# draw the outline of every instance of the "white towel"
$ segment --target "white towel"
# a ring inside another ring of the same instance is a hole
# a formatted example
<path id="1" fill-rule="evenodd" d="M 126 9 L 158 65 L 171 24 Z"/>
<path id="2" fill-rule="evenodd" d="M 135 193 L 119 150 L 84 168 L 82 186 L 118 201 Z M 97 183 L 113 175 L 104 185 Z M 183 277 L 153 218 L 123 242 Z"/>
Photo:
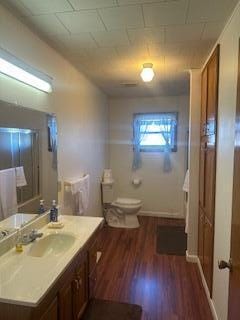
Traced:
<path id="1" fill-rule="evenodd" d="M 16 169 L 16 186 L 18 187 L 22 187 L 27 185 L 27 184 L 26 180 L 23 166 L 19 167 L 14 168 Z"/>
<path id="2" fill-rule="evenodd" d="M 75 197 L 75 206 L 76 214 L 80 215 L 84 215 L 85 214 L 88 207 L 89 201 L 89 193 L 90 185 L 89 180 L 89 175 L 85 175 L 84 177 L 78 179 L 78 180 L 71 182 L 71 191 L 72 193 Z"/>
<path id="3" fill-rule="evenodd" d="M 4 219 L 10 216 L 18 211 L 17 208 L 17 203 L 16 182 L 16 173 L 15 168 L 9 168 L 11 169 L 1 170 L 0 173 L 0 220 Z"/>
<path id="4" fill-rule="evenodd" d="M 183 188 L 182 186 L 183 191 L 188 192 L 189 192 L 189 170 L 187 170 L 184 181 Z"/>

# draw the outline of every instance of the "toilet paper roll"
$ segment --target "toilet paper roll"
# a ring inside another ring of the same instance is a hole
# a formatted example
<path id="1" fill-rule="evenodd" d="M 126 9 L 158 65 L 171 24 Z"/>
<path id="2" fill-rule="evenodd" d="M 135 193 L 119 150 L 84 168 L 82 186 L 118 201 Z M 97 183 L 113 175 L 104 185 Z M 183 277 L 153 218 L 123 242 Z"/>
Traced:
<path id="1" fill-rule="evenodd" d="M 133 185 L 138 186 L 141 184 L 141 179 L 139 179 L 135 178 L 134 180 L 133 178 L 133 182 L 132 180 Z"/>

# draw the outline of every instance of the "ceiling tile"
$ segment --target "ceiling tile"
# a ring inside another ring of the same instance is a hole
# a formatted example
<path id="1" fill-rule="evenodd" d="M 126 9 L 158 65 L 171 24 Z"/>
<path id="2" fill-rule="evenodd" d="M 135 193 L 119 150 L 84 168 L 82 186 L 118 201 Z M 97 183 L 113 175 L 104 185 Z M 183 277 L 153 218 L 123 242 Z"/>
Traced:
<path id="1" fill-rule="evenodd" d="M 110 30 L 114 29 L 143 27 L 144 25 L 141 6 L 133 5 L 135 6 L 126 6 L 122 7 L 110 8 L 100 9 L 99 12 L 106 27 Z"/>
<path id="2" fill-rule="evenodd" d="M 47 15 L 31 16 L 27 18 L 27 21 L 32 23 L 38 30 L 46 34 L 69 34 L 68 30 L 67 30 L 57 18 L 54 14 L 51 14 Z"/>
<path id="3" fill-rule="evenodd" d="M 227 17 L 231 12 L 238 1 L 238 0 L 200 0 L 202 1 L 196 0 L 190 0 L 188 15 L 187 21 L 190 22 L 205 22 L 226 20 Z"/>
<path id="4" fill-rule="evenodd" d="M 90 59 L 94 60 L 101 61 L 105 60 L 106 62 L 110 60 L 116 59 L 118 58 L 116 50 L 113 48 L 98 48 L 96 49 L 87 49 L 87 55 Z"/>
<path id="5" fill-rule="evenodd" d="M 129 41 L 128 36 L 125 30 L 110 30 L 112 31 L 93 32 L 92 33 L 93 36 L 97 43 L 100 47 L 112 47 L 116 46 L 129 45 Z"/>
<path id="6" fill-rule="evenodd" d="M 202 24 L 177 25 L 175 26 L 166 26 L 166 42 L 178 42 L 191 41 L 195 41 L 200 40 L 203 32 L 204 26 L 205 25 L 201 23 Z"/>
<path id="7" fill-rule="evenodd" d="M 73 33 L 87 32 L 94 31 L 101 31 L 105 30 L 105 28 L 100 18 L 95 10 L 89 10 L 87 11 L 63 13 L 61 13 L 57 14 L 58 17 L 70 32 Z"/>
<path id="8" fill-rule="evenodd" d="M 128 33 L 130 41 L 133 44 L 155 43 L 164 42 L 164 28 L 140 28 L 136 29 L 128 29 Z"/>
<path id="9" fill-rule="evenodd" d="M 90 9 L 102 8 L 107 7 L 116 6 L 117 4 L 116 0 L 69 0 L 70 4 L 71 3 L 75 10 Z"/>
<path id="10" fill-rule="evenodd" d="M 54 13 L 58 12 L 73 11 L 72 7 L 67 0 L 50 0 L 52 1 L 46 0 L 21 0 L 21 1 L 25 7 L 29 9 L 32 13 L 37 15 L 40 14 Z"/>
<path id="11" fill-rule="evenodd" d="M 143 7 L 144 16 L 146 27 L 149 27 L 163 25 L 173 25 L 185 23 L 188 1 L 186 0 L 177 0 L 179 1 L 164 2 L 148 4 L 144 4 Z"/>
<path id="12" fill-rule="evenodd" d="M 202 35 L 202 39 L 205 40 L 217 40 L 220 35 L 222 30 L 223 30 L 224 26 L 224 22 L 209 22 L 205 24 L 204 30 Z"/>
<path id="13" fill-rule="evenodd" d="M 149 56 L 149 54 L 147 46 L 120 46 L 122 47 L 117 47 L 116 50 L 120 58 L 129 59 L 135 59 L 133 60 L 148 58 Z"/>
<path id="14" fill-rule="evenodd" d="M 57 40 L 57 38 L 59 42 L 62 43 L 66 50 L 67 51 L 72 52 L 76 52 L 79 50 L 87 48 L 96 48 L 97 46 L 95 42 L 89 33 L 81 33 L 77 35 L 62 35 L 58 37 L 54 38 Z"/>
<path id="15" fill-rule="evenodd" d="M 16 11 L 19 16 L 27 16 L 32 15 L 32 12 L 27 8 L 18 0 L 9 0 L 4 2 L 4 5 L 10 9 L 14 9 L 15 13 Z M 0 3 L 2 3 L 1 0 Z"/>
<path id="16" fill-rule="evenodd" d="M 156 1 L 150 0 L 117 0 L 119 5 L 121 6 L 122 5 L 138 4 L 150 3 L 157 2 L 162 2 L 166 0 L 154 0 Z"/>

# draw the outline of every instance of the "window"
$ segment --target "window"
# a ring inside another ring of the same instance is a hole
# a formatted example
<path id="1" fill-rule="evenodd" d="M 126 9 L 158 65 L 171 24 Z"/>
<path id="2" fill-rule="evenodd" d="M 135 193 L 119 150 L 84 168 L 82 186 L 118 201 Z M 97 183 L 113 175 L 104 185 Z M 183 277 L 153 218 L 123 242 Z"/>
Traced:
<path id="1" fill-rule="evenodd" d="M 138 142 L 138 147 L 140 152 L 159 152 L 168 151 L 177 152 L 177 113 L 151 113 L 146 114 L 134 114 L 134 148 Z"/>

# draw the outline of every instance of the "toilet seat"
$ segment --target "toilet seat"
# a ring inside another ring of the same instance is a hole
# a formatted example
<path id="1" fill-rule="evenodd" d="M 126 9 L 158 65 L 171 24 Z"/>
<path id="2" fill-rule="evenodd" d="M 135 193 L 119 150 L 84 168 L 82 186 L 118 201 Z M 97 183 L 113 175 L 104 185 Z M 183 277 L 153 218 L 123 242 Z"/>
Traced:
<path id="1" fill-rule="evenodd" d="M 130 209 L 139 208 L 143 205 L 142 204 L 141 200 L 128 198 L 118 198 L 111 204 L 116 207 Z"/>

